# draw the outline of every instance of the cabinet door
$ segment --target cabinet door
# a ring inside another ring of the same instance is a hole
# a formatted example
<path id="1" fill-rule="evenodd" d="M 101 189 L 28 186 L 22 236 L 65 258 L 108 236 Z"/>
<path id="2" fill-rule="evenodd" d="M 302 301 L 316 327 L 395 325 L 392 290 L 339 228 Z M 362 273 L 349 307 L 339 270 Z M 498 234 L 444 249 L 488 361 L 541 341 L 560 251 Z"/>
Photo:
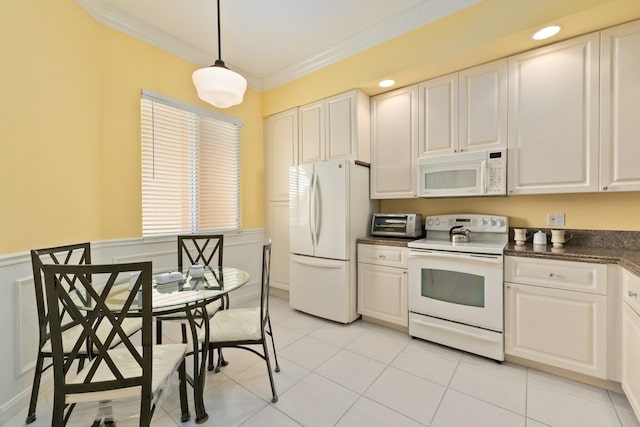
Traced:
<path id="1" fill-rule="evenodd" d="M 267 204 L 266 217 L 266 222 L 267 226 L 266 233 L 266 237 L 271 240 L 272 244 L 271 271 L 271 286 L 285 290 L 289 290 L 289 204 L 286 202 L 271 202 Z"/>
<path id="2" fill-rule="evenodd" d="M 299 107 L 300 164 L 325 160 L 324 146 L 325 138 L 324 115 L 324 106 L 322 101 Z"/>
<path id="3" fill-rule="evenodd" d="M 325 117 L 326 121 L 325 130 L 326 133 L 325 154 L 325 160 L 357 158 L 356 129 L 357 124 L 356 109 L 356 92 L 352 91 L 345 94 L 341 94 L 325 100 Z"/>
<path id="4" fill-rule="evenodd" d="M 375 199 L 396 198 L 415 198 L 417 185 L 417 149 L 418 133 L 417 124 L 418 90 L 417 86 L 409 87 L 376 96 L 371 99 L 371 198 Z"/>
<path id="5" fill-rule="evenodd" d="M 600 378 L 607 378 L 607 339 L 606 335 L 607 303 L 607 296 L 569 291 L 565 291 L 534 286 L 505 283 L 505 353 Z"/>
<path id="6" fill-rule="evenodd" d="M 457 152 L 458 148 L 458 74 L 455 73 L 424 82 L 419 85 L 419 157 L 430 155 Z"/>
<path id="7" fill-rule="evenodd" d="M 266 201 L 287 201 L 289 193 L 288 176 L 290 166 L 297 164 L 298 133 L 298 114 L 297 107 L 274 115 L 265 119 L 265 183 Z"/>
<path id="8" fill-rule="evenodd" d="M 599 100 L 599 34 L 596 33 L 551 45 L 509 58 L 508 183 L 508 194 L 591 192 L 598 190 Z"/>
<path id="9" fill-rule="evenodd" d="M 624 302 L 623 306 L 622 321 L 622 387 L 628 400 L 636 415 L 640 419 L 640 316 Z"/>
<path id="10" fill-rule="evenodd" d="M 640 133 L 640 60 L 640 21 L 630 23 L 602 31 L 601 80 L 601 126 L 600 185 L 602 191 L 640 191 L 640 168 L 637 163 L 640 158 L 640 145 L 637 140 Z"/>
<path id="11" fill-rule="evenodd" d="M 507 60 L 503 59 L 458 72 L 459 86 L 459 151 L 472 151 L 507 148 Z"/>
<path id="12" fill-rule="evenodd" d="M 407 279 L 407 270 L 398 268 L 371 264 L 358 263 L 358 313 L 378 319 L 403 326 L 408 327 Z"/>

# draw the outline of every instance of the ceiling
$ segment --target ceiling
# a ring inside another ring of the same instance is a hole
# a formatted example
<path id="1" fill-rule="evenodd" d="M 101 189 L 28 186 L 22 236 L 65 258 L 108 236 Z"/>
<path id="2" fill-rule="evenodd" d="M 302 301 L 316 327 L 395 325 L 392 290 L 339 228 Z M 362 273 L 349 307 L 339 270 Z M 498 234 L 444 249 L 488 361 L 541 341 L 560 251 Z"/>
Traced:
<path id="1" fill-rule="evenodd" d="M 376 45 L 480 2 L 479 0 L 364 0 L 221 0 L 222 58 L 228 67 L 244 75 L 253 89 L 259 91 L 269 90 Z M 96 21 L 201 66 L 211 65 L 218 56 L 216 0 L 76 0 Z"/>

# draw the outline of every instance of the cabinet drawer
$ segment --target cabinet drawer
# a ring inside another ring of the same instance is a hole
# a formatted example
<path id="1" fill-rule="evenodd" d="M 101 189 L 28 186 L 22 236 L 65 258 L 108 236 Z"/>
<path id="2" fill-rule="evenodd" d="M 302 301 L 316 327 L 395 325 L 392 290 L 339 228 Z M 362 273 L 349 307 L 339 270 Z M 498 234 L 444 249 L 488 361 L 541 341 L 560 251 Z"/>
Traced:
<path id="1" fill-rule="evenodd" d="M 635 311 L 640 314 L 640 277 L 636 276 L 625 269 L 623 272 L 623 300 Z"/>
<path id="2" fill-rule="evenodd" d="M 504 279 L 509 282 L 527 284 L 553 288 L 605 295 L 607 294 L 607 265 L 579 262 L 506 256 L 505 261 L 505 272 Z"/>
<path id="3" fill-rule="evenodd" d="M 380 265 L 403 268 L 407 268 L 407 257 L 408 249 L 404 247 L 366 244 L 358 244 L 358 262 L 365 263 L 370 263 Z"/>

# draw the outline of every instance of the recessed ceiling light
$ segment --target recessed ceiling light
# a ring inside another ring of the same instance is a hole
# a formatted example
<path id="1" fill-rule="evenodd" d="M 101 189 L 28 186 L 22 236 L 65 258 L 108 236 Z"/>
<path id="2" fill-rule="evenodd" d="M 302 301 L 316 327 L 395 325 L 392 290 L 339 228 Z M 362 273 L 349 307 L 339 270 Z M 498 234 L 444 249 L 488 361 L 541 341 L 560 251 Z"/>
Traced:
<path id="1" fill-rule="evenodd" d="M 562 27 L 559 25 L 553 25 L 551 26 L 545 27 L 537 31 L 532 37 L 535 40 L 541 40 L 549 38 L 555 35 L 560 31 Z"/>
<path id="2" fill-rule="evenodd" d="M 395 83 L 395 81 L 390 79 L 386 79 L 381 81 L 380 80 L 379 85 L 380 87 L 385 88 L 393 86 Z"/>

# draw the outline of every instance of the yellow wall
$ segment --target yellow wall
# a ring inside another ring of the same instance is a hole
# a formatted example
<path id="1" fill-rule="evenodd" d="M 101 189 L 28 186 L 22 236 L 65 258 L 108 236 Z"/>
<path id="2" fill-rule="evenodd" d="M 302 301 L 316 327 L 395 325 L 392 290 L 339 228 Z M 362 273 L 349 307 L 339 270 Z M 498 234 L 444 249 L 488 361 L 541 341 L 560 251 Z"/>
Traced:
<path id="1" fill-rule="evenodd" d="M 619 230 L 640 231 L 640 192 L 616 193 L 566 194 L 495 197 L 429 199 L 385 200 L 380 204 L 383 212 L 421 213 L 426 216 L 448 213 L 470 213 L 504 215 L 509 216 L 511 227 L 537 227 L 546 228 L 546 213 L 551 212 L 565 212 L 566 226 L 557 228 Z"/>
<path id="2" fill-rule="evenodd" d="M 141 237 L 140 107 L 141 88 L 145 88 L 185 102 L 206 107 L 210 106 L 199 101 L 191 82 L 191 73 L 198 67 L 174 56 L 98 24 L 73 1 L 21 2 L 3 2 L 0 8 L 0 45 L 3 58 L 0 70 L 0 117 L 0 158 L 2 162 L 0 173 L 0 254 L 80 241 Z M 220 112 L 242 119 L 245 123 L 241 131 L 241 222 L 244 229 L 260 228 L 264 225 L 262 116 L 260 93 L 248 90 L 243 104 Z"/>

